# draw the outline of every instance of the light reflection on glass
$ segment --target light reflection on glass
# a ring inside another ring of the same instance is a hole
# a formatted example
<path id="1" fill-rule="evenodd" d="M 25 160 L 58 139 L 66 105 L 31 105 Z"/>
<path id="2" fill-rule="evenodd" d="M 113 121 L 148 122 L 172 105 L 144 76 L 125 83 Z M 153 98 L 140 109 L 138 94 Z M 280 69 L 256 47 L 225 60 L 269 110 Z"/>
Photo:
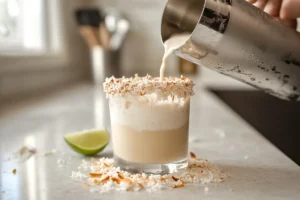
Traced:
<path id="1" fill-rule="evenodd" d="M 108 107 L 108 103 L 106 98 L 105 97 L 105 93 L 103 92 L 103 88 L 99 86 L 95 86 L 94 95 L 94 114 L 95 124 L 95 128 L 104 129 L 108 130 L 109 132 L 109 122 Z"/>

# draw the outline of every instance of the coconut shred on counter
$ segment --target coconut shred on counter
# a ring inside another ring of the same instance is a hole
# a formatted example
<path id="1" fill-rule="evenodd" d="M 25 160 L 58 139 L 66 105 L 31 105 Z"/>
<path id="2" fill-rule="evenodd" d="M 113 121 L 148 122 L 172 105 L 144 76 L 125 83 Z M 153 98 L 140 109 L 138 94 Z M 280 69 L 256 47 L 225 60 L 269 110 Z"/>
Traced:
<path id="1" fill-rule="evenodd" d="M 203 189 L 203 184 L 223 182 L 228 176 L 224 173 L 216 166 L 204 159 L 200 159 L 192 152 L 190 152 L 189 166 L 186 169 L 176 173 L 163 175 L 133 174 L 122 170 L 118 167 L 114 165 L 113 159 L 106 158 L 92 159 L 89 161 L 83 160 L 77 171 L 73 171 L 71 177 L 74 181 L 78 181 L 92 192 L 105 193 L 115 191 L 121 191 L 136 192 L 141 191 L 154 192 L 160 190 L 183 188 L 189 185 L 198 185 Z M 207 185 L 203 190 L 207 190 Z"/>

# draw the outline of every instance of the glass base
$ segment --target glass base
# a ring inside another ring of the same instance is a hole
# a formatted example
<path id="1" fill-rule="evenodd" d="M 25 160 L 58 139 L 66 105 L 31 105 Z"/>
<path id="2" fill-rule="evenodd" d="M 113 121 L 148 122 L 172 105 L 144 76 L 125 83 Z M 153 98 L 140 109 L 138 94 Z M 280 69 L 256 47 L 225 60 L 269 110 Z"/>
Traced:
<path id="1" fill-rule="evenodd" d="M 188 159 L 181 160 L 173 163 L 161 164 L 145 164 L 129 162 L 122 159 L 117 156 L 114 156 L 114 165 L 117 167 L 119 167 L 123 170 L 133 173 L 138 173 L 157 174 L 165 174 L 177 172 L 181 170 L 186 168 L 188 165 Z"/>

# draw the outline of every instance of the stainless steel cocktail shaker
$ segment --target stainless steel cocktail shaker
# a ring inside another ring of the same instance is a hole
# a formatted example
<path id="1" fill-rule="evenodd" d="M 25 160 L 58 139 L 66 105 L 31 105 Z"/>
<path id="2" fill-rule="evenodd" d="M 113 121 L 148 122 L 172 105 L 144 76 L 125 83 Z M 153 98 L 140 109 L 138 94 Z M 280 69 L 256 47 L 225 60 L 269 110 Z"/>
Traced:
<path id="1" fill-rule="evenodd" d="M 168 0 L 163 15 L 162 20 L 161 33 L 163 42 L 176 34 L 190 34 L 190 38 L 179 48 L 174 51 L 175 54 L 185 59 L 247 83 L 275 96 L 285 99 L 300 101 L 300 34 L 294 30 L 283 25 L 267 14 L 250 4 L 244 0 Z"/>

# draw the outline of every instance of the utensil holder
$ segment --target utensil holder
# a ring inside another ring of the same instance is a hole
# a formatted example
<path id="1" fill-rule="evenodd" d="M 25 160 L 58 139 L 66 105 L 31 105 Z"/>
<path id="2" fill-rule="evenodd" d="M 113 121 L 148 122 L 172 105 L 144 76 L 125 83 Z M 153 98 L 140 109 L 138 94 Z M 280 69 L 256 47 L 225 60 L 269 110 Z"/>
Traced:
<path id="1" fill-rule="evenodd" d="M 106 77 L 110 77 L 112 76 L 119 77 L 121 73 L 120 69 L 120 57 L 121 59 L 120 53 L 120 49 L 116 50 L 107 50 L 100 46 L 94 46 L 91 50 L 91 57 L 92 75 L 93 83 L 96 84 L 102 84 L 104 81 Z"/>

